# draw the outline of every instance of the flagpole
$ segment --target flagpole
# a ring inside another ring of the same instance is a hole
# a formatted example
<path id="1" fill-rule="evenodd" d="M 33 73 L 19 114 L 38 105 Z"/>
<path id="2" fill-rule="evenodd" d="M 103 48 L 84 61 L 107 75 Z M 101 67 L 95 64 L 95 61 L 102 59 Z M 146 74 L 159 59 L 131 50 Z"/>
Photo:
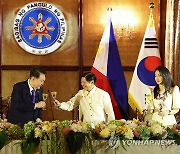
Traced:
<path id="1" fill-rule="evenodd" d="M 154 7 L 155 7 L 153 2 L 151 2 L 149 6 L 150 12 L 150 17 L 153 16 L 153 11 Z M 144 116 L 146 112 L 146 108 L 145 110 L 144 108 L 142 116 L 144 120 Z M 138 109 L 136 107 L 136 116 L 138 120 Z M 147 102 L 146 101 L 147 101 L 146 98 L 146 93 L 145 95 L 145 106 Z M 151 22 L 152 22 L 152 21 L 151 20 Z"/>
<path id="2" fill-rule="evenodd" d="M 143 109 L 145 113 L 146 111 L 145 112 L 146 101 L 145 94 L 148 86 L 155 86 L 154 71 L 158 66 L 162 65 L 162 64 L 159 51 L 158 44 L 153 16 L 154 3 L 149 3 L 149 5 L 150 13 L 148 22 L 143 40 L 140 50 L 138 58 L 136 63 L 134 72 L 132 78 L 129 88 L 128 96 L 129 104 L 135 113 L 136 115 L 137 113 L 136 109 L 141 114 L 143 114 Z M 154 64 L 152 68 L 152 66 L 150 67 L 144 63 L 149 63 L 151 60 Z M 140 93 L 138 93 L 137 89 L 139 89 Z"/>
<path id="3" fill-rule="evenodd" d="M 119 103 L 122 110 L 125 114 L 127 117 L 126 121 L 127 120 L 129 120 L 129 115 L 124 108 L 121 103 L 121 102 L 117 96 L 115 94 L 115 97 Z"/>
<path id="4" fill-rule="evenodd" d="M 124 109 L 128 108 L 128 103 L 126 98 L 127 96 L 127 87 L 125 78 L 120 59 L 120 57 L 117 44 L 111 19 L 112 8 L 111 7 L 107 8 L 107 9 L 109 17 L 101 40 L 99 46 L 93 65 L 91 70 L 96 76 L 97 77 L 96 86 L 104 90 L 110 94 L 112 105 L 117 119 L 121 119 L 123 116 L 120 110 L 124 111 L 124 116 L 127 117 L 127 114 L 128 110 L 125 111 Z M 119 87 L 121 88 L 116 88 Z"/>

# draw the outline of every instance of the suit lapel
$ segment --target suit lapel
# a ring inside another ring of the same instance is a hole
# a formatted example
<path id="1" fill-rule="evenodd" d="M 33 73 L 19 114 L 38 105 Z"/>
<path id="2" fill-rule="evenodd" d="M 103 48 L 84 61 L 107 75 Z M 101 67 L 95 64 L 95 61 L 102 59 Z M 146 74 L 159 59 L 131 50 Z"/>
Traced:
<path id="1" fill-rule="evenodd" d="M 30 90 L 28 85 L 28 81 L 26 80 L 24 85 L 24 89 L 26 97 L 29 103 L 32 103 L 32 97 L 30 93 Z"/>

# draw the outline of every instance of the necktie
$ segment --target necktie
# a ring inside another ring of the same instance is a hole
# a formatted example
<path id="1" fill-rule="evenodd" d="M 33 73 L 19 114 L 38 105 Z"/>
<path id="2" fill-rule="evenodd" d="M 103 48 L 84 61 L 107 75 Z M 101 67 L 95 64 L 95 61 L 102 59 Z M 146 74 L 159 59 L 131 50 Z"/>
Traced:
<path id="1" fill-rule="evenodd" d="M 32 92 L 32 103 L 35 103 L 35 90 L 34 89 L 30 92 Z"/>

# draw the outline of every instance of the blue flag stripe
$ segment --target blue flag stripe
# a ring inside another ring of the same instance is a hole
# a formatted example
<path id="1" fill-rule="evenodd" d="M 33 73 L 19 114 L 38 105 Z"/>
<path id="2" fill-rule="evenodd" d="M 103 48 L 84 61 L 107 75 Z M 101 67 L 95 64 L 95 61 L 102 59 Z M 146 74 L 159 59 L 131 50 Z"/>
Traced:
<path id="1" fill-rule="evenodd" d="M 123 108 L 123 111 L 124 109 L 126 113 L 124 114 L 128 114 L 129 113 L 128 100 L 127 87 L 125 78 L 122 66 L 120 59 L 120 58 L 116 41 L 114 34 L 113 26 L 111 21 L 110 31 L 109 46 L 108 62 L 107 67 L 107 77 L 109 81 L 115 98 L 118 106 L 120 108 L 118 109 Z M 127 115 L 123 115 L 123 117 L 127 117 Z"/>

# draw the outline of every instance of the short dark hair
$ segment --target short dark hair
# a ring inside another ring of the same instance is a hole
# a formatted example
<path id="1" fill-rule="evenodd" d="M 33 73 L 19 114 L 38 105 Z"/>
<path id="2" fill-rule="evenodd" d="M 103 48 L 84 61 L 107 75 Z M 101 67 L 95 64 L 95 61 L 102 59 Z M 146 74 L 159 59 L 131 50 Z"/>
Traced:
<path id="1" fill-rule="evenodd" d="M 33 67 L 30 71 L 30 79 L 32 77 L 39 78 L 40 74 L 46 74 L 46 70 L 43 69 L 43 68 L 37 66 Z"/>
<path id="2" fill-rule="evenodd" d="M 86 81 L 87 81 L 89 82 L 94 81 L 95 84 L 96 80 L 96 77 L 94 73 L 90 72 L 87 72 L 83 73 L 84 74 L 80 77 L 85 77 Z"/>

